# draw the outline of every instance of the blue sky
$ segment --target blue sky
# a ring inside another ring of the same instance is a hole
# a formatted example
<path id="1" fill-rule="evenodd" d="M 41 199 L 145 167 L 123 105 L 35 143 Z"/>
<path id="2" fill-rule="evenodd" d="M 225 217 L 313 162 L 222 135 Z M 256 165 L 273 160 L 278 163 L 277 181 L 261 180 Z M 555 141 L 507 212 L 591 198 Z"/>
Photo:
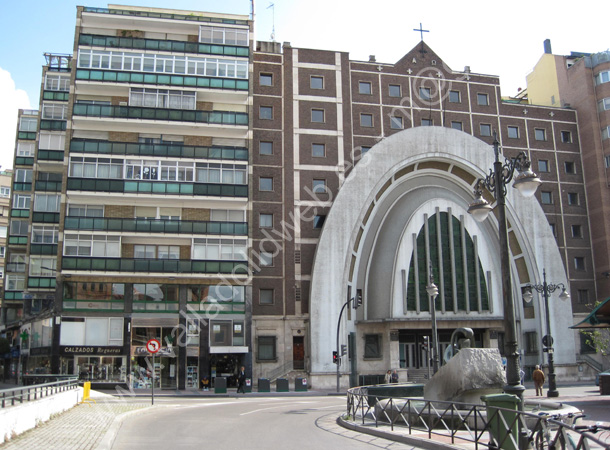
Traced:
<path id="1" fill-rule="evenodd" d="M 330 49 L 349 52 L 351 59 L 367 60 L 369 55 L 374 54 L 379 62 L 394 63 L 420 41 L 420 34 L 412 30 L 421 24 L 430 33 L 424 33 L 424 39 L 453 70 L 461 70 L 468 65 L 473 72 L 500 75 L 503 95 L 515 94 L 518 87 L 525 87 L 525 77 L 542 55 L 544 38 L 551 39 L 554 54 L 567 54 L 571 51 L 596 52 L 608 49 L 610 42 L 607 32 L 608 9 L 598 0 L 584 0 L 562 7 L 563 2 L 514 0 L 510 2 L 492 2 L 480 0 L 460 2 L 440 0 L 434 3 L 408 0 L 274 0 L 274 8 L 269 8 L 271 0 L 256 0 L 256 39 L 268 41 L 273 27 L 272 18 L 275 11 L 275 35 L 278 42 L 288 41 L 295 47 Z M 93 1 L 3 0 L 0 17 L 0 99 L 0 164 L 4 168 L 12 167 L 17 108 L 38 109 L 41 67 L 45 63 L 43 53 L 72 53 L 76 10 L 76 5 L 106 7 L 108 3 Z M 158 7 L 171 7 L 176 9 L 249 14 L 251 0 L 174 0 L 170 2 L 154 0 L 127 0 L 118 4 Z"/>

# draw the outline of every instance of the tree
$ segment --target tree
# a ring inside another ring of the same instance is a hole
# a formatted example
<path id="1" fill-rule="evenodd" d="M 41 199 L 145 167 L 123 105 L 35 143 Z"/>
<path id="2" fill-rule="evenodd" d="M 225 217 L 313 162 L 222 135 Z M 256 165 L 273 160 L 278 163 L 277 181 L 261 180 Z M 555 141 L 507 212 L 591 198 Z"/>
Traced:
<path id="1" fill-rule="evenodd" d="M 586 337 L 586 343 L 592 347 L 599 353 L 603 356 L 607 356 L 610 350 L 610 328 L 605 329 L 600 329 L 580 330 L 580 333 Z M 599 306 L 602 302 L 598 301 L 593 305 L 593 309 Z"/>

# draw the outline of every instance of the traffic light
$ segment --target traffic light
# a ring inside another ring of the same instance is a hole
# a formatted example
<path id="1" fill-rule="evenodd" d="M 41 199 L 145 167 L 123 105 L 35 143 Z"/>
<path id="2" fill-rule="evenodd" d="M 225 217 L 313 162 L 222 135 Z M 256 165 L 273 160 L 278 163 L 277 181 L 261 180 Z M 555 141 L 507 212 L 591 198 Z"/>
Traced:
<path id="1" fill-rule="evenodd" d="M 423 341 L 422 346 L 425 351 L 428 351 L 429 349 L 429 337 L 427 336 L 423 336 Z"/>
<path id="2" fill-rule="evenodd" d="M 338 356 L 337 351 L 333 351 L 332 354 L 333 352 L 333 362 L 334 364 L 338 364 Z"/>
<path id="3" fill-rule="evenodd" d="M 341 346 L 341 356 L 345 356 L 347 353 L 347 345 L 343 344 Z"/>
<path id="4" fill-rule="evenodd" d="M 354 299 L 353 306 L 354 309 L 356 309 L 360 306 L 362 305 L 362 289 L 357 289 L 356 291 L 356 295 Z"/>

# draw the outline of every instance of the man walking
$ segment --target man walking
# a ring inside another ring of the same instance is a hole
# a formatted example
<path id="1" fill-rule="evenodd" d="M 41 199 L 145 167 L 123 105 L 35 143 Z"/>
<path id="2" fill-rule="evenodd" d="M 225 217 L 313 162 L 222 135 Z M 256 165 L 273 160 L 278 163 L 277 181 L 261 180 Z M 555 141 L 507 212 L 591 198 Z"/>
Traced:
<path id="1" fill-rule="evenodd" d="M 238 386 L 237 393 L 240 393 L 240 390 L 244 395 L 245 393 L 245 384 L 246 382 L 245 367 L 243 366 L 242 365 L 238 374 Z"/>
<path id="2" fill-rule="evenodd" d="M 545 376 L 543 371 L 541 370 L 539 365 L 536 365 L 534 371 L 532 375 L 532 378 L 534 382 L 536 391 L 536 396 L 542 396 L 543 392 L 542 388 L 545 380 Z"/>

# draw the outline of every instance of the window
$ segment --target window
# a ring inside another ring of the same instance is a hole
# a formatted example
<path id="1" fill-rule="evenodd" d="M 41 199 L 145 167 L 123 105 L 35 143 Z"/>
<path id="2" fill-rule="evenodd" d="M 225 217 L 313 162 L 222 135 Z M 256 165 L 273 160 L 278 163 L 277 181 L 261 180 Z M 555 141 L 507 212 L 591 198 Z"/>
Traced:
<path id="1" fill-rule="evenodd" d="M 491 125 L 489 124 L 480 124 L 480 132 L 481 136 L 491 136 Z"/>
<path id="2" fill-rule="evenodd" d="M 561 141 L 564 143 L 572 143 L 572 135 L 570 131 L 561 131 Z"/>
<path id="3" fill-rule="evenodd" d="M 220 222 L 245 222 L 245 211 L 241 210 L 231 210 L 219 209 L 211 210 L 210 220 Z M 163 216 L 164 209 L 170 209 L 168 208 L 161 208 L 161 218 L 165 218 Z M 178 210 L 176 220 L 180 220 L 179 209 Z"/>
<path id="4" fill-rule="evenodd" d="M 16 169 L 15 172 L 14 180 L 15 182 L 24 183 L 31 183 L 32 179 L 32 170 L 30 169 Z"/>
<path id="5" fill-rule="evenodd" d="M 538 171 L 541 172 L 549 172 L 549 161 L 547 160 L 539 160 L 538 163 Z"/>
<path id="6" fill-rule="evenodd" d="M 433 120 L 429 119 L 421 119 L 421 126 L 433 126 Z"/>
<path id="7" fill-rule="evenodd" d="M 260 289 L 259 294 L 259 303 L 263 305 L 275 304 L 274 303 L 274 290 L 272 289 Z"/>
<path id="8" fill-rule="evenodd" d="M 311 121 L 317 123 L 324 123 L 325 121 L 325 111 L 322 109 L 312 109 L 311 112 Z"/>
<path id="9" fill-rule="evenodd" d="M 315 157 L 325 157 L 325 144 L 318 144 L 314 143 L 313 145 L 312 143 L 312 156 Z"/>
<path id="10" fill-rule="evenodd" d="M 52 120 L 65 120 L 67 117 L 68 104 L 64 103 L 43 103 L 42 108 L 42 118 Z"/>
<path id="11" fill-rule="evenodd" d="M 403 129 L 403 118 L 401 117 L 392 116 L 391 118 L 390 116 L 390 121 L 391 129 Z"/>
<path id="12" fill-rule="evenodd" d="M 489 104 L 489 99 L 488 94 L 477 93 L 477 104 L 481 106 L 488 106 Z"/>
<path id="13" fill-rule="evenodd" d="M 582 238 L 582 229 L 581 225 L 576 224 L 571 226 L 571 233 L 573 238 Z"/>
<path id="14" fill-rule="evenodd" d="M 33 142 L 18 142 L 17 149 L 17 156 L 28 157 L 34 156 L 35 150 L 35 143 Z"/>
<path id="15" fill-rule="evenodd" d="M 364 359 L 379 359 L 382 357 L 381 344 L 381 335 L 377 334 L 365 334 L 364 339 Z"/>
<path id="16" fill-rule="evenodd" d="M 579 304 L 581 304 L 585 305 L 589 303 L 589 291 L 586 289 L 578 289 L 577 294 L 577 299 Z"/>
<path id="17" fill-rule="evenodd" d="M 241 29 L 230 27 L 215 26 L 205 25 L 201 25 L 199 32 L 199 43 L 220 44 L 244 46 L 248 46 L 249 42 L 247 29 Z"/>
<path id="18" fill-rule="evenodd" d="M 570 174 L 575 174 L 576 172 L 575 166 L 574 162 L 570 161 L 565 161 L 564 163 L 564 167 L 565 173 Z"/>
<path id="19" fill-rule="evenodd" d="M 361 156 L 364 156 L 371 148 L 370 146 L 361 146 Z"/>
<path id="20" fill-rule="evenodd" d="M 605 168 L 610 168 L 610 156 L 605 156 L 604 158 Z"/>
<path id="21" fill-rule="evenodd" d="M 553 203 L 553 199 L 552 192 L 548 191 L 541 191 L 541 203 L 549 205 Z"/>
<path id="22" fill-rule="evenodd" d="M 273 84 L 273 75 L 269 73 L 260 73 L 259 76 L 259 84 L 262 86 L 272 86 Z"/>
<path id="23" fill-rule="evenodd" d="M 610 97 L 602 99 L 598 103 L 598 110 L 601 112 L 606 110 L 610 110 Z"/>
<path id="24" fill-rule="evenodd" d="M 451 124 L 451 128 L 461 131 L 463 131 L 463 126 L 462 122 L 456 121 L 452 121 Z"/>
<path id="25" fill-rule="evenodd" d="M 10 274 L 6 276 L 6 282 L 5 286 L 6 290 L 10 290 L 23 291 L 25 288 L 25 275 L 20 275 Z"/>
<path id="26" fill-rule="evenodd" d="M 516 126 L 508 126 L 507 129 L 508 138 L 516 139 L 519 138 L 519 128 Z"/>
<path id="27" fill-rule="evenodd" d="M 430 88 L 420 87 L 419 90 L 419 98 L 423 101 L 430 101 L 431 99 L 431 92 Z"/>
<path id="28" fill-rule="evenodd" d="M 461 96 L 460 92 L 455 90 L 451 90 L 450 92 L 449 90 L 449 102 L 452 103 L 461 103 Z"/>
<path id="29" fill-rule="evenodd" d="M 314 193 L 326 193 L 326 181 L 322 179 L 314 179 L 312 185 L 312 189 Z"/>
<path id="30" fill-rule="evenodd" d="M 196 163 L 196 172 L 195 181 L 202 183 L 240 184 L 247 184 L 247 165 L 208 163 Z"/>
<path id="31" fill-rule="evenodd" d="M 361 113 L 360 116 L 360 125 L 363 127 L 373 127 L 373 115 L 371 114 L 365 113 Z"/>
<path id="32" fill-rule="evenodd" d="M 57 257 L 31 257 L 29 267 L 29 275 L 33 276 L 44 277 L 55 277 L 57 273 L 56 269 L 57 267 Z"/>
<path id="33" fill-rule="evenodd" d="M 24 220 L 12 219 L 10 222 L 10 234 L 16 236 L 27 236 L 28 234 L 28 220 Z"/>
<path id="34" fill-rule="evenodd" d="M 35 132 L 37 128 L 37 118 L 33 117 L 22 117 L 20 118 L 19 127 L 19 131 L 26 132 Z"/>
<path id="35" fill-rule="evenodd" d="M 401 86 L 399 85 L 389 85 L 389 96 L 392 97 L 401 97 Z"/>
<path id="36" fill-rule="evenodd" d="M 64 255 L 69 256 L 82 256 L 105 257 L 120 257 L 120 236 L 107 236 L 84 234 L 66 234 L 64 238 Z"/>
<path id="37" fill-rule="evenodd" d="M 324 87 L 324 78 L 321 76 L 311 76 L 310 79 L 310 88 L 313 89 L 323 89 Z"/>
<path id="38" fill-rule="evenodd" d="M 276 336 L 257 336 L 257 344 L 258 348 L 257 355 L 257 361 L 276 361 Z"/>
<path id="39" fill-rule="evenodd" d="M 180 259 L 180 246 L 154 245 L 134 245 L 134 258 L 147 259 L 173 259 L 177 260 Z"/>
<path id="40" fill-rule="evenodd" d="M 579 194 L 577 193 L 568 193 L 568 204 L 571 205 L 579 205 Z"/>
<path id="41" fill-rule="evenodd" d="M 196 93 L 192 91 L 168 90 L 164 89 L 144 88 L 130 88 L 129 106 L 143 107 L 191 110 L 196 110 Z"/>
<path id="42" fill-rule="evenodd" d="M 44 131 L 41 131 L 39 135 L 39 148 L 49 150 L 64 150 L 65 146 L 65 133 L 56 133 Z"/>
<path id="43" fill-rule="evenodd" d="M 58 244 L 58 238 L 59 230 L 57 225 L 32 225 L 32 243 L 43 244 Z"/>
<path id="44" fill-rule="evenodd" d="M 585 265 L 585 261 L 584 257 L 574 257 L 574 266 L 575 270 L 583 271 L 586 269 Z"/>
<path id="45" fill-rule="evenodd" d="M 538 353 L 538 339 L 537 332 L 533 331 L 534 332 L 525 332 L 525 354 L 533 355 Z"/>
<path id="46" fill-rule="evenodd" d="M 546 141 L 546 130 L 544 129 L 535 129 L 535 140 L 540 141 Z"/>
<path id="47" fill-rule="evenodd" d="M 47 73 L 45 77 L 45 82 L 44 89 L 54 91 L 69 91 L 70 75 L 63 75 L 57 74 Z"/>
<path id="48" fill-rule="evenodd" d="M 259 109 L 259 118 L 262 120 L 272 120 L 273 118 L 273 108 L 270 106 L 260 106 Z"/>
<path id="49" fill-rule="evenodd" d="M 241 261 L 246 259 L 247 249 L 247 240 L 243 239 L 229 239 L 195 238 L 193 245 L 193 259 L 202 260 L 216 260 Z"/>
<path id="50" fill-rule="evenodd" d="M 11 206 L 15 209 L 28 209 L 30 208 L 31 200 L 31 195 L 17 194 L 16 193 L 13 197 L 13 206 Z"/>
<path id="51" fill-rule="evenodd" d="M 259 260 L 261 267 L 272 267 L 273 265 L 273 254 L 270 252 L 261 251 L 259 255 Z"/>
<path id="52" fill-rule="evenodd" d="M 69 204 L 67 214 L 68 216 L 91 217 L 104 217 L 104 207 L 101 205 L 89 205 L 73 204 Z"/>
<path id="53" fill-rule="evenodd" d="M 610 71 L 605 71 L 598 73 L 595 77 L 596 85 L 598 85 L 604 83 L 610 82 Z"/>
<path id="54" fill-rule="evenodd" d="M 324 215 L 316 215 L 314 216 L 313 227 L 315 229 L 320 229 L 322 228 L 325 221 L 326 216 Z"/>
<path id="55" fill-rule="evenodd" d="M 73 156 L 70 159 L 69 176 L 81 178 L 108 178 L 119 179 L 123 178 L 124 159 L 109 158 L 81 157 Z M 146 171 L 148 179 L 154 174 L 154 180 L 158 175 L 158 162 L 147 161 L 143 164 L 143 160 L 127 160 L 126 178 L 139 178 L 142 174 L 142 165 L 146 165 Z"/>
<path id="56" fill-rule="evenodd" d="M 259 218 L 259 224 L 260 228 L 272 228 L 273 226 L 273 214 L 264 213 L 260 213 Z"/>
<path id="57" fill-rule="evenodd" d="M 265 177 L 260 177 L 259 180 L 259 191 L 273 191 L 273 178 Z"/>
<path id="58" fill-rule="evenodd" d="M 0 246 L 0 258 L 4 258 L 6 254 L 6 247 L 4 246 Z"/>
<path id="59" fill-rule="evenodd" d="M 362 94 L 367 95 L 371 95 L 372 93 L 372 87 L 371 82 L 361 81 L 359 83 L 359 93 Z"/>
<path id="60" fill-rule="evenodd" d="M 260 141 L 259 147 L 259 151 L 260 155 L 272 155 L 273 153 L 273 142 L 269 141 Z"/>
<path id="61" fill-rule="evenodd" d="M 34 211 L 45 212 L 60 212 L 60 206 L 61 196 L 54 194 L 35 194 L 34 207 Z"/>
<path id="62" fill-rule="evenodd" d="M 0 226 L 0 237 L 5 238 L 7 235 L 7 226 L 1 225 Z"/>
<path id="63" fill-rule="evenodd" d="M 550 228 L 551 232 L 554 237 L 557 237 L 556 226 L 554 223 L 549 223 Z"/>
<path id="64" fill-rule="evenodd" d="M 6 186 L 1 186 L 0 189 L 0 197 L 10 197 L 10 187 Z"/>

